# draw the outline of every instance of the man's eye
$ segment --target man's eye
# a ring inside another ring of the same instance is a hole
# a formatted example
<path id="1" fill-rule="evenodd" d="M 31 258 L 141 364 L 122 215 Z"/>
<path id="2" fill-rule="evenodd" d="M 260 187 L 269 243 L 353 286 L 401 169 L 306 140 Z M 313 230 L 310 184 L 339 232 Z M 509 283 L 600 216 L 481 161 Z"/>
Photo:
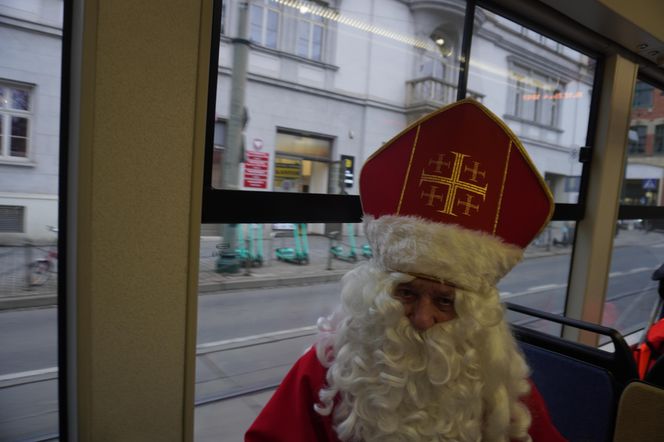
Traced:
<path id="1" fill-rule="evenodd" d="M 413 291 L 409 289 L 401 288 L 396 290 L 396 297 L 402 300 L 409 301 L 409 300 L 413 300 L 416 298 L 417 294 Z"/>
<path id="2" fill-rule="evenodd" d="M 436 299 L 436 304 L 438 308 L 442 310 L 446 310 L 454 306 L 454 301 L 452 298 L 442 297 Z"/>

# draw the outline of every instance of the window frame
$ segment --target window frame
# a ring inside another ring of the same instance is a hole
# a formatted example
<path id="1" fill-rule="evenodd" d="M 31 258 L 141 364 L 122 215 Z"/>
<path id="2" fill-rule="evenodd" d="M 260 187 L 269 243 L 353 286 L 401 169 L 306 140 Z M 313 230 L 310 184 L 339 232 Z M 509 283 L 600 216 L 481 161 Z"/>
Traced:
<path id="1" fill-rule="evenodd" d="M 322 17 L 318 20 L 314 19 L 314 15 L 309 12 L 306 12 L 297 17 L 295 49 L 295 55 L 316 61 L 323 62 L 324 46 L 326 32 L 326 21 Z M 304 26 L 305 27 L 307 36 L 306 40 L 307 46 L 306 53 L 301 53 L 300 48 L 301 35 L 300 33 Z M 318 47 L 318 58 L 314 57 L 314 34 L 316 28 L 320 28 L 320 41 Z"/>
<path id="2" fill-rule="evenodd" d="M 273 5 L 269 5 L 271 0 L 254 0 L 249 2 L 248 20 L 249 30 L 249 40 L 256 45 L 275 50 L 279 50 L 281 46 L 280 43 L 283 15 L 281 8 L 277 4 Z M 261 13 L 260 40 L 254 40 L 252 33 L 252 21 L 254 8 L 261 8 Z M 277 19 L 277 27 L 275 33 L 275 40 L 273 46 L 268 44 L 269 24 L 269 20 L 270 12 L 276 13 Z"/>
<path id="3" fill-rule="evenodd" d="M 7 101 L 8 105 L 4 106 L 0 107 L 0 162 L 10 163 L 15 162 L 19 163 L 32 160 L 33 121 L 35 90 L 35 85 L 21 82 L 4 79 L 0 79 L 0 87 L 9 92 L 16 90 L 25 91 L 28 95 L 28 110 L 11 108 L 9 105 L 12 101 L 10 96 Z M 25 155 L 21 156 L 11 155 L 11 148 L 12 139 L 17 137 L 12 133 L 12 118 L 20 118 L 26 120 L 26 136 L 18 138 L 25 138 Z"/>
<path id="4" fill-rule="evenodd" d="M 653 93 L 655 88 L 650 84 L 642 82 L 637 81 L 636 86 L 634 90 L 634 94 L 632 106 L 634 108 L 651 108 L 653 105 Z M 646 100 L 642 100 L 645 95 L 649 98 Z M 643 85 L 648 86 L 644 88 Z"/>
<path id="5" fill-rule="evenodd" d="M 659 153 L 664 154 L 664 123 L 660 123 L 655 125 L 654 139 L 653 150 L 653 154 Z"/>
<path id="6" fill-rule="evenodd" d="M 628 154 L 641 155 L 646 155 L 646 143 L 648 126 L 643 124 L 635 124 L 637 125 L 630 126 L 629 130 L 637 133 L 638 139 L 634 149 L 628 146 Z"/>
<path id="7" fill-rule="evenodd" d="M 523 77 L 534 78 L 537 76 L 544 78 L 546 82 L 552 82 L 553 78 L 545 72 L 541 71 L 534 67 L 529 66 L 521 60 L 515 60 L 508 57 L 509 75 L 510 86 L 509 87 L 512 112 L 508 116 L 523 122 L 555 130 L 560 130 L 559 126 L 560 120 L 560 108 L 556 96 L 563 93 L 568 83 L 562 83 L 550 93 L 550 100 L 546 100 L 546 93 L 544 89 L 534 84 L 529 87 L 527 83 L 516 77 Z M 524 110 L 524 103 L 530 102 L 532 106 L 532 116 Z M 532 95 L 532 100 L 525 99 Z"/>

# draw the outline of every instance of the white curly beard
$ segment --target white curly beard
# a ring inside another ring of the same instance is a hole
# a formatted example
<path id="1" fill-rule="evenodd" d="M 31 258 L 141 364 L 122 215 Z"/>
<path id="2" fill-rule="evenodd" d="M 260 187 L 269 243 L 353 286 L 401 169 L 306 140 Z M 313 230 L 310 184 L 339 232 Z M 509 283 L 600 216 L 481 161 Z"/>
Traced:
<path id="1" fill-rule="evenodd" d="M 465 314 L 468 307 L 464 301 L 465 294 L 457 289 L 455 304 L 459 318 L 439 324 L 422 333 L 417 332 L 405 316 L 401 304 L 391 296 L 395 285 L 413 278 L 403 274 L 382 272 L 368 264 L 351 272 L 344 280 L 341 312 L 318 323 L 322 333 L 317 348 L 318 358 L 327 368 L 327 388 L 320 391 L 320 402 L 315 408 L 319 414 L 328 415 L 332 412 L 336 431 L 341 441 L 499 441 L 512 439 L 529 440 L 527 430 L 530 424 L 529 411 L 516 399 L 528 392 L 527 367 L 502 319 L 488 327 L 479 323 L 472 315 Z"/>

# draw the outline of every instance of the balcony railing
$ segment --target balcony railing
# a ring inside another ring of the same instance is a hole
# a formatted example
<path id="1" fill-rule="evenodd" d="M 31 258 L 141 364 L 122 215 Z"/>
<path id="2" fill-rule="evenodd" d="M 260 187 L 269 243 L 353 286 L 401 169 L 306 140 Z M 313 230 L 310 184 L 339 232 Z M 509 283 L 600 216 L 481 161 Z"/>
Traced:
<path id="1" fill-rule="evenodd" d="M 455 84 L 430 76 L 407 81 L 407 108 L 426 106 L 439 107 L 442 105 L 450 103 L 456 100 L 457 90 L 456 84 Z"/>
<path id="2" fill-rule="evenodd" d="M 432 110 L 453 102 L 457 100 L 457 84 L 453 83 L 437 78 L 428 76 L 407 81 L 406 107 L 410 109 L 418 108 L 421 109 L 429 108 Z M 476 99 L 482 103 L 484 95 L 469 90 L 467 95 Z"/>

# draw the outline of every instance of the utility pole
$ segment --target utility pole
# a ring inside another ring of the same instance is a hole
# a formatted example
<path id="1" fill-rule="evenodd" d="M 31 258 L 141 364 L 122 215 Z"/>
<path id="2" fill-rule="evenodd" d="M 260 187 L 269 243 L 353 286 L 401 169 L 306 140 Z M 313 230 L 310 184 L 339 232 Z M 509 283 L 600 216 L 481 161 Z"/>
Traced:
<path id="1" fill-rule="evenodd" d="M 247 120 L 245 106 L 245 91 L 250 43 L 248 36 L 248 10 L 249 6 L 247 0 L 241 0 L 238 4 L 238 27 L 236 37 L 232 39 L 233 49 L 233 61 L 231 81 L 230 103 L 226 149 L 222 156 L 221 189 L 237 190 L 239 178 L 239 165 L 242 160 L 243 130 Z M 236 253 L 236 224 L 224 224 L 221 229 L 222 243 L 218 245 L 219 255 L 216 264 L 216 272 L 229 273 L 237 273 L 240 266 Z"/>

